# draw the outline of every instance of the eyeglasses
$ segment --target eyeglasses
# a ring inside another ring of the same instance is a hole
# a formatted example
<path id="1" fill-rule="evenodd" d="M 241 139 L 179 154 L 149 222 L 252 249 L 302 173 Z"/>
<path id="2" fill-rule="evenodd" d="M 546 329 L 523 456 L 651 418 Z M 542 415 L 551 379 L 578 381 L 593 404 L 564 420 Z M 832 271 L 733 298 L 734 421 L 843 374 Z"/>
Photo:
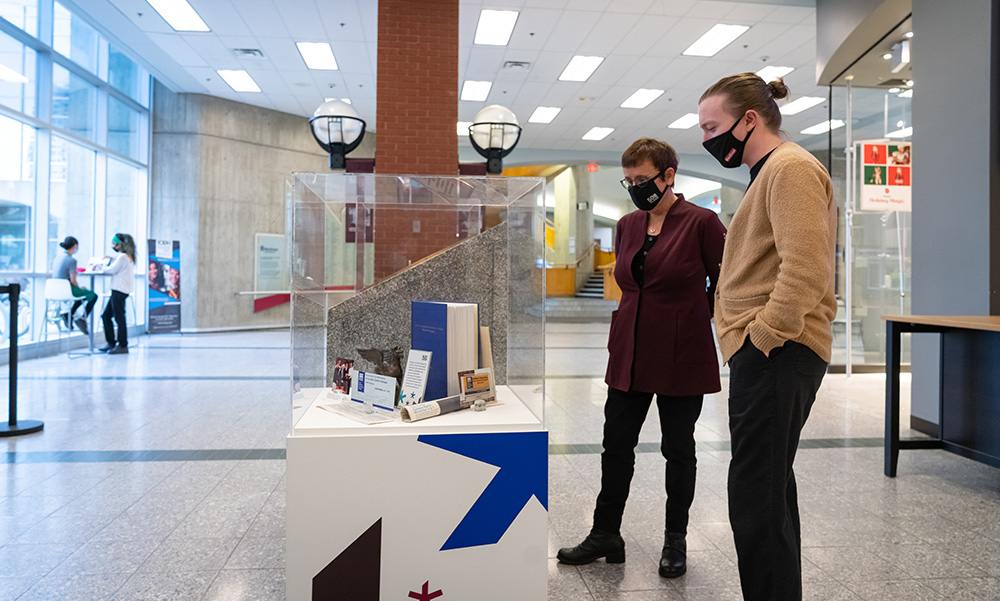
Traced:
<path id="1" fill-rule="evenodd" d="M 635 180 L 631 181 L 627 178 L 623 178 L 620 182 L 621 186 L 626 190 L 628 190 L 632 187 L 639 186 L 651 180 L 658 178 L 664 174 L 665 170 L 660 170 L 657 174 L 651 177 L 642 176 L 638 176 Z"/>

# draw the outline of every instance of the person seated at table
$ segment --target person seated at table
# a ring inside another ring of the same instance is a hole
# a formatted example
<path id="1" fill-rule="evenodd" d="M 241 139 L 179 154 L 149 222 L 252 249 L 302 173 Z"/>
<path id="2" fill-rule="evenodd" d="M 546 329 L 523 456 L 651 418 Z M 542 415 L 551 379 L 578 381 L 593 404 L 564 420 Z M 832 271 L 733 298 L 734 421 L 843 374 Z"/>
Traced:
<path id="1" fill-rule="evenodd" d="M 79 247 L 77 239 L 72 236 L 68 236 L 58 245 L 64 249 L 65 254 L 57 258 L 54 264 L 53 278 L 69 280 L 70 284 L 72 295 L 79 298 L 72 306 L 68 313 L 62 313 L 61 316 L 67 328 L 72 329 L 71 319 L 82 304 L 86 303 L 84 315 L 73 321 L 81 332 L 89 334 L 87 321 L 98 298 L 97 294 L 90 290 L 78 286 L 77 277 L 77 262 L 73 255 L 77 252 Z"/>

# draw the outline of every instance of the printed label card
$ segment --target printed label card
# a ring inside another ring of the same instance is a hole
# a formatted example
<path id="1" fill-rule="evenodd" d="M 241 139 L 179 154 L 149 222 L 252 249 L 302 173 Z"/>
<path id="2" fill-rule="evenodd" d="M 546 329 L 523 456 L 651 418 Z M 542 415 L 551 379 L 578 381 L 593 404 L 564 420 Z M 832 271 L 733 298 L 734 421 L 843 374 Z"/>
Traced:
<path id="1" fill-rule="evenodd" d="M 398 405 L 405 406 L 418 404 L 423 402 L 427 383 L 432 352 L 415 349 L 411 349 L 408 356 Z"/>

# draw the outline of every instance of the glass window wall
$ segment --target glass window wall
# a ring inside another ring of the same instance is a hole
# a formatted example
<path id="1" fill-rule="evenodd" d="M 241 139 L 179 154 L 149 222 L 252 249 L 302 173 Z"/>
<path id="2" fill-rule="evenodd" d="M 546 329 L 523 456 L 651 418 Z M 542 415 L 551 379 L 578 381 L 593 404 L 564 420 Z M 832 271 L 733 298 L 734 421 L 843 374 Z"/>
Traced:
<path id="1" fill-rule="evenodd" d="M 107 147 L 113 151 L 136 160 L 140 159 L 140 143 L 141 137 L 139 129 L 142 120 L 139 112 L 131 108 L 121 101 L 113 97 L 108 98 L 108 130 Z"/>
<path id="2" fill-rule="evenodd" d="M 139 216 L 142 212 L 137 204 L 140 199 L 145 200 L 146 181 L 145 170 L 133 166 L 121 161 L 109 158 L 107 172 L 107 195 L 105 225 L 104 229 L 106 238 L 116 232 L 132 233 L 137 242 L 141 242 L 141 236 L 135 235 L 141 225 Z"/>
<path id="3" fill-rule="evenodd" d="M 54 126 L 73 133 L 83 138 L 94 141 L 96 136 L 96 104 L 97 88 L 60 65 L 53 65 L 53 74 L 52 122 Z"/>
<path id="4" fill-rule="evenodd" d="M 36 68 L 36 52 L 13 38 L 0 32 L 0 104 L 33 117 L 37 111 L 35 78 Z"/>
<path id="5" fill-rule="evenodd" d="M 93 244 L 93 214 L 96 152 L 58 136 L 53 136 L 50 169 L 50 194 L 47 261 L 50 267 L 55 258 L 61 257 L 62 252 L 58 244 L 67 236 L 73 236 L 79 240 L 81 256 L 102 255 Z"/>
<path id="6" fill-rule="evenodd" d="M 53 46 L 56 51 L 93 73 L 97 74 L 100 42 L 100 37 L 97 31 L 80 17 L 72 13 L 56 1 L 54 5 Z"/>
<path id="7" fill-rule="evenodd" d="M 115 88 L 148 108 L 148 85 L 144 86 L 143 83 L 148 81 L 145 71 L 126 55 L 112 45 L 109 49 L 108 61 L 109 65 L 108 72 L 108 82 Z"/>
<path id="8" fill-rule="evenodd" d="M 0 0 L 0 17 L 17 27 L 32 35 L 37 35 L 38 29 L 38 0 Z"/>
<path id="9" fill-rule="evenodd" d="M 32 230 L 32 212 L 35 195 L 35 169 L 34 160 L 36 140 L 36 133 L 34 129 L 17 121 L 0 116 L 0 140 L 4 141 L 0 146 L 0 271 L 23 271 L 28 268 L 30 252 L 29 244 Z"/>
<path id="10" fill-rule="evenodd" d="M 125 54 L 125 48 L 114 49 L 84 17 L 51 0 L 0 0 L 0 24 L 10 32 L 13 24 L 36 38 L 27 45 L 10 34 L 0 32 L 0 283 L 21 283 L 19 335 L 22 344 L 39 341 L 45 325 L 44 281 L 50 276 L 53 262 L 63 252 L 57 245 L 66 235 L 73 235 L 80 241 L 80 266 L 90 257 L 109 253 L 108 239 L 116 230 L 133 234 L 143 255 L 147 230 L 149 99 L 151 77 Z M 95 278 L 96 293 L 107 293 L 107 278 Z M 52 16 L 45 31 L 40 31 L 38 14 Z M 136 307 L 144 307 L 142 286 L 137 285 Z M 144 322 L 144 311 L 138 310 L 139 325 Z M 47 81 L 37 81 L 40 72 Z M 50 325 L 50 339 L 56 326 Z M 139 269 L 136 278 L 145 278 Z M 0 335 L 0 346 L 7 345 Z"/>

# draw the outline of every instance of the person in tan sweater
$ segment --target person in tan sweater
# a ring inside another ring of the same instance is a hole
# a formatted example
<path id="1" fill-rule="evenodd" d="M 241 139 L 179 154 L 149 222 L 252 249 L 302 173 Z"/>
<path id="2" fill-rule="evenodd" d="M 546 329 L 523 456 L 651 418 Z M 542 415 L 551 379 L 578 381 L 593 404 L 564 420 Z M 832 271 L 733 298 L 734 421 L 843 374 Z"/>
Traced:
<path id="1" fill-rule="evenodd" d="M 736 546 L 743 598 L 747 601 L 801 601 L 801 536 L 793 463 L 801 433 L 830 360 L 832 340 L 831 322 L 835 315 L 834 260 L 837 217 L 830 177 L 823 165 L 802 147 L 781 138 L 781 116 L 776 101 L 789 95 L 782 80 L 766 83 L 752 72 L 725 77 L 703 93 L 699 105 L 699 122 L 704 134 L 704 147 L 725 167 L 750 166 L 751 183 L 729 226 L 717 289 L 714 320 L 722 358 L 730 365 L 729 401 L 732 454 L 728 483 L 729 513 Z"/>

